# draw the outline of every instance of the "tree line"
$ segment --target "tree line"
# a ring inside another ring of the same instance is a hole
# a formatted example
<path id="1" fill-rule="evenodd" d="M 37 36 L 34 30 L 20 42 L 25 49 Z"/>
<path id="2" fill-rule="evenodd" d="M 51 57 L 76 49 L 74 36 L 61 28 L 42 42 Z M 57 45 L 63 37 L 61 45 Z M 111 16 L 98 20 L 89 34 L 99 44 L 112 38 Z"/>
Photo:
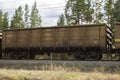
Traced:
<path id="1" fill-rule="evenodd" d="M 120 22 L 120 0 L 67 0 L 67 2 L 65 6 L 64 13 L 59 16 L 57 23 L 58 26 L 69 25 L 74 25 L 89 24 L 93 24 L 106 23 L 110 24 L 112 22 Z M 20 6 L 16 9 L 14 14 L 10 21 L 9 22 L 8 16 L 8 12 L 4 13 L 0 10 L 0 29 L 5 29 L 22 28 L 26 28 L 39 27 L 43 26 L 41 25 L 42 21 L 41 16 L 40 17 L 39 10 L 37 8 L 37 4 L 35 1 L 34 3 L 31 10 L 30 10 L 28 5 L 26 3 L 25 8 L 23 8 Z"/>
<path id="2" fill-rule="evenodd" d="M 1 11 L 0 12 L 0 29 L 7 29 L 22 28 L 28 28 L 37 27 L 41 27 L 42 25 L 41 24 L 42 20 L 40 15 L 39 14 L 39 10 L 37 8 L 37 4 L 35 1 L 34 3 L 31 10 L 29 8 L 27 4 L 26 4 L 24 9 L 20 6 L 16 9 L 14 14 L 12 18 L 11 19 L 10 24 L 8 20 L 9 20 L 8 17 L 8 12 L 4 13 Z"/>
<path id="3" fill-rule="evenodd" d="M 58 26 L 69 25 L 74 25 L 89 24 L 95 24 L 106 23 L 111 24 L 113 22 L 120 22 L 120 0 L 67 0 L 67 4 L 66 4 L 64 13 L 60 15 L 58 20 L 57 23 Z"/>

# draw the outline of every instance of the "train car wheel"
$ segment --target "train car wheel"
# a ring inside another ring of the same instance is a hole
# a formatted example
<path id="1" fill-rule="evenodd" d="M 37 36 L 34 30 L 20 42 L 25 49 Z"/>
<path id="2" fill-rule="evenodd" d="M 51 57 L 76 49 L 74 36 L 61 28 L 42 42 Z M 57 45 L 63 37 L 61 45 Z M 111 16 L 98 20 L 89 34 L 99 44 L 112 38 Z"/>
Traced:
<path id="1" fill-rule="evenodd" d="M 17 59 L 23 59 L 23 57 L 22 56 L 18 56 Z"/>
<path id="2" fill-rule="evenodd" d="M 93 59 L 97 60 L 101 60 L 102 58 L 102 54 L 98 53 L 97 53 L 95 58 Z"/>
<path id="3" fill-rule="evenodd" d="M 29 59 L 35 59 L 35 54 L 34 53 L 30 53 L 29 55 Z"/>
<path id="4" fill-rule="evenodd" d="M 9 53 L 9 58 L 12 59 L 17 59 L 16 55 L 17 56 L 14 52 L 10 52 L 12 53 Z"/>
<path id="5" fill-rule="evenodd" d="M 29 59 L 29 53 L 27 52 L 22 52 L 22 59 Z"/>
<path id="6" fill-rule="evenodd" d="M 92 60 L 101 60 L 102 58 L 102 54 L 97 52 L 91 52 L 91 56 Z"/>
<path id="7" fill-rule="evenodd" d="M 83 53 L 75 53 L 74 56 L 76 60 L 85 60 L 85 56 L 83 55 L 81 54 Z"/>

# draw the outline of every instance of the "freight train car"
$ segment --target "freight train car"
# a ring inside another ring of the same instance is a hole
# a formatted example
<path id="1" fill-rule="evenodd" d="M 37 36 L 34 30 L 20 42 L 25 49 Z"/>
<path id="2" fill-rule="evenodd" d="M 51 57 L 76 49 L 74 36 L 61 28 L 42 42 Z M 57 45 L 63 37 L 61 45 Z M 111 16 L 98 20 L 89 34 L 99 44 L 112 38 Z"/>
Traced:
<path id="1" fill-rule="evenodd" d="M 47 54 L 54 53 L 61 53 L 65 54 L 66 53 L 72 54 L 76 57 L 75 58 L 82 60 L 89 59 L 98 60 L 102 58 L 102 53 L 105 53 L 106 51 L 106 44 L 107 46 L 106 39 L 106 25 L 104 24 L 98 24 L 96 25 L 87 25 L 73 26 L 55 27 L 49 27 L 35 28 L 19 29 L 7 30 L 3 30 L 2 43 L 2 50 L 3 54 L 2 55 L 5 53 L 7 53 L 12 57 L 10 58 L 15 58 L 19 59 L 26 58 L 34 59 L 34 58 L 36 54 L 40 54 L 49 53 Z"/>

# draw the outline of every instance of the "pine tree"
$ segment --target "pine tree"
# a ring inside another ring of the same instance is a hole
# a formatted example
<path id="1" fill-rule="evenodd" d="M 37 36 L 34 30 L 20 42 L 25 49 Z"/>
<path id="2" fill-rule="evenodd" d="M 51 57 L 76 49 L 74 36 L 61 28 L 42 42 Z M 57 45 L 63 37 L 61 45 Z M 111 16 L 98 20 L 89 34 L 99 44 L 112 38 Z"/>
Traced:
<path id="1" fill-rule="evenodd" d="M 4 28 L 3 27 L 3 13 L 0 9 L 0 29 Z"/>
<path id="2" fill-rule="evenodd" d="M 4 13 L 3 24 L 3 29 L 8 29 L 9 28 L 8 17 L 8 13 Z"/>
<path id="3" fill-rule="evenodd" d="M 93 22 L 96 24 L 103 23 L 104 21 L 103 17 L 104 15 L 102 11 L 103 7 L 102 3 L 103 5 L 103 0 L 96 0 L 93 2 L 94 6 L 94 10 L 95 8 L 94 13 L 94 18 Z"/>
<path id="4" fill-rule="evenodd" d="M 59 17 L 58 21 L 57 22 L 57 26 L 64 26 L 65 24 L 65 19 L 63 14 L 62 13 Z"/>
<path id="5" fill-rule="evenodd" d="M 34 4 L 32 7 L 31 16 L 30 21 L 31 19 L 31 27 L 41 27 L 41 21 L 42 23 L 41 16 L 39 14 L 39 12 L 37 8 L 37 3 L 35 1 Z"/>
<path id="6" fill-rule="evenodd" d="M 92 5 L 91 0 L 86 0 L 87 3 L 86 6 L 84 13 L 85 16 L 84 21 L 84 22 L 89 23 L 91 23 L 93 19 L 94 8 L 93 10 L 91 3 Z"/>
<path id="7" fill-rule="evenodd" d="M 108 24 L 111 24 L 112 14 L 112 0 L 106 0 L 105 7 L 104 6 L 105 14 L 107 18 L 106 20 Z"/>
<path id="8" fill-rule="evenodd" d="M 0 12 L 0 29 L 8 29 L 9 25 L 8 22 L 8 13 L 3 13 L 1 10 Z"/>
<path id="9" fill-rule="evenodd" d="M 115 21 L 116 22 L 120 22 L 120 0 L 117 0 L 115 3 L 114 5 L 113 3 L 114 7 L 113 13 L 113 17 Z"/>
<path id="10" fill-rule="evenodd" d="M 29 24 L 29 8 L 27 4 L 25 6 L 25 12 L 24 16 L 25 20 L 25 27 L 27 27 L 27 29 L 30 25 Z"/>
<path id="11" fill-rule="evenodd" d="M 87 23 L 92 21 L 93 8 L 92 10 L 91 5 L 91 4 L 89 0 L 68 0 L 66 5 L 65 12 L 66 20 L 68 25 L 78 25 L 84 23 L 82 22 L 87 22 Z"/>
<path id="12" fill-rule="evenodd" d="M 22 8 L 20 5 L 17 10 L 16 8 L 15 14 L 12 18 L 10 28 L 24 28 L 23 13 Z"/>

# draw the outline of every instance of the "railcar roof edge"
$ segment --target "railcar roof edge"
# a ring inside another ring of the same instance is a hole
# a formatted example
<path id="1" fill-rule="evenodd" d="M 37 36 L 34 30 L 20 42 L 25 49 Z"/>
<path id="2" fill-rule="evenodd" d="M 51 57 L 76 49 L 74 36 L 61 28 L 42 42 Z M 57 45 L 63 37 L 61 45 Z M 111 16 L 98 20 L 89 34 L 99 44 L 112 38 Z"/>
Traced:
<path id="1" fill-rule="evenodd" d="M 54 28 L 63 28 L 76 27 L 80 26 L 81 27 L 85 27 L 83 26 L 88 27 L 101 26 L 107 25 L 105 24 L 86 24 L 88 25 L 85 24 L 83 25 L 78 25 L 72 26 L 74 25 L 70 26 L 49 26 L 45 27 L 33 28 L 23 28 L 19 29 L 21 28 L 11 29 L 6 29 L 2 31 L 8 31 L 21 30 L 27 30 L 36 29 L 40 29 L 43 28 L 41 29 L 51 28 L 49 29 Z"/>

